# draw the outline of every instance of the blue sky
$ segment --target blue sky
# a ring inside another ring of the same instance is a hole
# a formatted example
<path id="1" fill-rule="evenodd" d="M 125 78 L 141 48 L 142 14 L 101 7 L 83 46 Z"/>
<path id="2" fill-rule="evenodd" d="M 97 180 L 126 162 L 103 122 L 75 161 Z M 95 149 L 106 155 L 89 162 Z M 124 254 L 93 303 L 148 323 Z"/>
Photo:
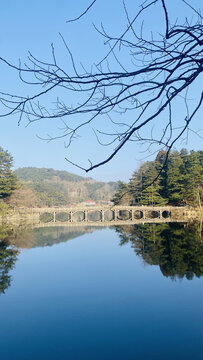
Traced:
<path id="1" fill-rule="evenodd" d="M 59 35 L 59 31 L 64 36 L 77 62 L 81 62 L 88 67 L 92 63 L 100 59 L 104 51 L 103 40 L 93 29 L 92 22 L 99 26 L 102 20 L 108 30 L 117 33 L 122 25 L 126 25 L 121 0 L 109 1 L 99 0 L 86 16 L 77 22 L 69 24 L 65 20 L 76 17 L 90 1 L 76 0 L 72 1 L 62 0 L 58 1 L 54 0 L 44 1 L 7 0 L 0 3 L 1 30 L 0 35 L 1 56 L 13 63 L 17 64 L 20 57 L 24 62 L 29 49 L 36 57 L 48 61 L 51 57 L 50 43 L 54 43 L 57 55 L 65 67 L 67 60 Z M 84 176 L 90 176 L 98 180 L 110 181 L 119 179 L 127 181 L 135 170 L 145 159 L 152 160 L 156 157 L 152 153 L 150 158 L 146 158 L 149 154 L 144 152 L 143 148 L 131 142 L 108 164 L 87 174 L 71 165 L 65 161 L 65 156 L 85 167 L 88 163 L 87 159 L 99 160 L 109 154 L 110 150 L 97 145 L 90 127 L 84 130 L 83 137 L 74 142 L 71 149 L 65 149 L 63 140 L 58 140 L 48 143 L 39 139 L 36 135 L 44 137 L 47 133 L 55 134 L 61 125 L 55 122 L 46 121 L 35 123 L 27 127 L 25 121 L 18 126 L 16 117 L 0 118 L 0 146 L 9 151 L 14 158 L 15 168 L 25 166 L 48 167 L 71 172 Z M 28 91 L 19 81 L 15 73 L 0 63 L 0 90 L 4 92 L 9 91 L 18 94 Z M 191 132 L 187 142 L 183 141 L 177 144 L 176 148 L 184 147 L 197 150 L 202 148 L 202 139 Z M 181 0 L 168 0 L 170 14 L 175 18 L 191 14 L 182 10 Z M 162 24 L 161 12 L 157 11 L 146 16 L 146 27 L 159 29 Z M 202 116 L 200 112 L 194 120 L 193 129 L 197 130 L 202 128 Z M 135 3 L 140 4 L 138 0 L 126 0 L 129 12 L 133 11 Z M 193 91 L 194 98 L 200 92 L 202 85 L 202 80 Z M 202 4 L 201 0 L 188 1 L 197 8 L 201 8 Z M 177 114 L 177 121 L 181 114 Z"/>

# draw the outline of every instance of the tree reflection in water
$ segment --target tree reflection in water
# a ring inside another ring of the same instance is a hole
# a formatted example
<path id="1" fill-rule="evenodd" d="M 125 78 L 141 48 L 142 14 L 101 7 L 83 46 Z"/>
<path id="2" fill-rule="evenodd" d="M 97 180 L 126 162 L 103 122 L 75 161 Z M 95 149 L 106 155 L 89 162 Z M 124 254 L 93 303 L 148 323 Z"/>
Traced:
<path id="1" fill-rule="evenodd" d="M 130 242 L 136 254 L 143 259 L 144 263 L 152 265 L 159 265 L 163 275 L 172 279 L 181 279 L 185 277 L 190 281 L 194 276 L 199 277 L 203 275 L 203 236 L 202 229 L 199 224 L 167 224 L 154 224 L 130 225 L 115 227 L 116 231 L 119 235 L 120 239 L 120 246 Z M 84 234 L 93 232 L 96 228 L 91 227 L 71 228 L 57 228 L 33 229 L 20 227 L 11 229 L 3 225 L 0 229 L 0 295 L 5 293 L 6 289 L 10 286 L 12 277 L 9 272 L 14 268 L 19 252 L 18 248 L 29 248 L 39 246 L 49 246 L 81 236 Z"/>
<path id="2" fill-rule="evenodd" d="M 5 227 L 0 227 L 0 295 L 5 293 L 6 289 L 10 286 L 11 282 L 11 275 L 9 275 L 9 273 L 14 267 L 15 263 L 17 259 L 17 256 L 19 252 L 15 247 L 10 245 L 9 239 L 11 234 L 11 230 L 9 228 Z"/>
<path id="3" fill-rule="evenodd" d="M 82 227 L 78 228 L 70 227 L 64 227 L 33 229 L 29 227 L 22 226 L 10 228 L 6 225 L 4 226 L 0 226 L 0 295 L 5 293 L 6 289 L 11 285 L 12 276 L 8 274 L 14 267 L 19 253 L 18 249 L 50 246 L 73 239 L 84 234 L 93 232 L 96 229 L 92 227 Z"/>
<path id="4" fill-rule="evenodd" d="M 172 223 L 170 224 L 149 224 L 125 226 L 116 227 L 116 232 L 118 232 L 120 237 L 120 245 L 130 242 L 136 254 L 143 259 L 144 263 L 152 265 L 159 265 L 161 271 L 164 276 L 169 277 L 173 280 L 185 278 L 189 280 L 193 279 L 194 276 L 199 277 L 203 276 L 203 234 L 201 224 L 184 224 Z"/>

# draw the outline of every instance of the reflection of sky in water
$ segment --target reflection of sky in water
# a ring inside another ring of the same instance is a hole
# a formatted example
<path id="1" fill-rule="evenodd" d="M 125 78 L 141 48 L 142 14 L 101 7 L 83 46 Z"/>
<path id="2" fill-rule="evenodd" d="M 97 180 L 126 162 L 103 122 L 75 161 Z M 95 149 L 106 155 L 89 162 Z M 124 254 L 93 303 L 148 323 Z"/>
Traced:
<path id="1" fill-rule="evenodd" d="M 191 281 L 184 279 L 180 281 L 172 281 L 162 275 L 158 266 L 144 266 L 142 260 L 135 255 L 130 243 L 120 247 L 118 236 L 112 229 L 102 229 L 70 241 L 61 243 L 51 247 L 40 247 L 22 251 L 16 263 L 16 267 L 12 272 L 13 280 L 11 285 L 0 299 L 0 317 L 1 321 L 0 334 L 1 357 L 5 360 L 9 359 L 103 359 L 169 359 L 173 357 L 179 359 L 201 359 L 203 348 L 201 340 L 203 335 L 202 326 L 203 315 L 202 308 L 203 286 L 203 278 L 195 278 Z"/>

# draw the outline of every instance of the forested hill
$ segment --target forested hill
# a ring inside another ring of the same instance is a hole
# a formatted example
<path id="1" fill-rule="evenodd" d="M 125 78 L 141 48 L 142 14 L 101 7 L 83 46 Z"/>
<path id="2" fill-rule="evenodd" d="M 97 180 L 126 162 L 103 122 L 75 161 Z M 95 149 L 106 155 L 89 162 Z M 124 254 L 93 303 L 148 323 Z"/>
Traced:
<path id="1" fill-rule="evenodd" d="M 9 199 L 9 203 L 14 206 L 41 206 L 67 206 L 77 204 L 89 200 L 100 202 L 106 202 L 111 200 L 118 186 L 116 182 L 110 182 L 108 183 L 95 181 L 91 178 L 86 178 L 64 171 L 60 171 L 47 168 L 42 168 L 26 167 L 15 170 L 15 174 L 19 180 L 20 184 L 20 188 L 14 191 L 14 192 Z"/>
<path id="2" fill-rule="evenodd" d="M 66 181 L 75 182 L 87 180 L 89 179 L 70 173 L 66 171 L 63 171 L 55 170 L 51 168 L 42 168 L 28 167 L 24 167 L 16 170 L 14 171 L 19 180 L 36 182 L 48 180 L 51 181 L 55 179 L 61 180 L 61 181 L 65 180 Z"/>

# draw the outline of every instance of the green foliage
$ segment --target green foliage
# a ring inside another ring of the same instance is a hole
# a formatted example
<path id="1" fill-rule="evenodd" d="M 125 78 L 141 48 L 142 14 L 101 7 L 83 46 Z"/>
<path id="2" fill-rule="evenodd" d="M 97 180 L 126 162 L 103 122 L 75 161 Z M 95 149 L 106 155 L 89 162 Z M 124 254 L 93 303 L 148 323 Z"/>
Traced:
<path id="1" fill-rule="evenodd" d="M 145 171 L 143 174 L 143 188 L 142 192 L 141 197 L 142 204 L 147 205 L 162 205 L 166 204 L 166 200 L 161 194 L 163 190 L 162 183 L 162 179 L 159 175 L 159 167 L 156 162 L 149 162 Z"/>
<path id="2" fill-rule="evenodd" d="M 184 149 L 180 152 L 176 151 L 172 152 L 165 163 L 166 152 L 162 151 L 156 157 L 155 161 L 145 162 L 138 170 L 134 172 L 128 184 L 120 183 L 117 191 L 113 199 L 115 205 L 121 204 L 150 205 L 155 205 L 159 206 L 167 204 L 176 205 L 184 205 L 201 206 L 203 199 L 203 151 L 196 152 L 192 150 L 190 154 Z"/>
<path id="3" fill-rule="evenodd" d="M 8 207 L 1 199 L 0 202 L 0 216 L 3 216 L 7 214 L 9 208 Z"/>
<path id="4" fill-rule="evenodd" d="M 11 168 L 13 164 L 13 160 L 12 156 L 7 152 L 9 151 L 4 151 L 2 147 L 0 147 L 0 198 L 5 198 L 11 195 L 12 191 L 17 188 L 18 184 L 16 175 L 12 172 Z"/>
<path id="5" fill-rule="evenodd" d="M 186 198 L 188 202 L 193 204 L 196 206 L 201 206 L 201 205 L 203 198 L 203 152 L 199 151 L 200 152 L 196 152 L 192 151 L 190 155 L 191 156 L 186 156 L 185 161 L 185 165 L 186 171 L 184 189 L 185 187 L 185 193 L 188 195 L 184 197 Z"/>
<path id="6" fill-rule="evenodd" d="M 166 190 L 169 201 L 175 205 L 181 204 L 184 198 L 185 192 L 184 184 L 185 174 L 184 158 L 180 155 L 178 151 L 175 151 L 169 158 L 167 164 L 167 169 Z"/>
<path id="7" fill-rule="evenodd" d="M 15 171 L 22 184 L 22 189 L 31 189 L 36 197 L 36 206 L 66 206 L 75 203 L 79 203 L 86 200 L 102 201 L 103 200 L 110 200 L 116 188 L 117 184 L 116 182 L 107 183 L 103 182 L 97 182 L 90 178 L 85 178 L 63 171 L 42 168 L 42 169 L 29 167 L 27 168 L 22 168 Z"/>
<path id="8" fill-rule="evenodd" d="M 47 206 L 59 206 L 64 205 L 67 203 L 67 199 L 65 197 L 61 192 L 57 190 L 55 184 L 50 183 L 46 182 L 41 182 L 43 183 L 37 182 L 32 185 L 32 187 L 38 194 L 43 203 Z"/>
<path id="9" fill-rule="evenodd" d="M 46 168 L 24 167 L 26 168 L 20 168 L 16 170 L 15 169 L 15 173 L 20 180 L 26 181 L 37 182 L 41 182 L 45 180 L 53 180 L 54 177 L 56 181 L 65 181 L 72 181 L 77 182 L 86 179 L 82 177 L 68 172 L 66 171 L 61 171 L 48 168 Z"/>
<path id="10" fill-rule="evenodd" d="M 120 181 L 118 183 L 118 187 L 116 192 L 112 200 L 114 204 L 114 205 L 125 204 L 126 202 L 129 203 L 131 201 L 132 197 L 129 190 L 128 185 Z"/>

